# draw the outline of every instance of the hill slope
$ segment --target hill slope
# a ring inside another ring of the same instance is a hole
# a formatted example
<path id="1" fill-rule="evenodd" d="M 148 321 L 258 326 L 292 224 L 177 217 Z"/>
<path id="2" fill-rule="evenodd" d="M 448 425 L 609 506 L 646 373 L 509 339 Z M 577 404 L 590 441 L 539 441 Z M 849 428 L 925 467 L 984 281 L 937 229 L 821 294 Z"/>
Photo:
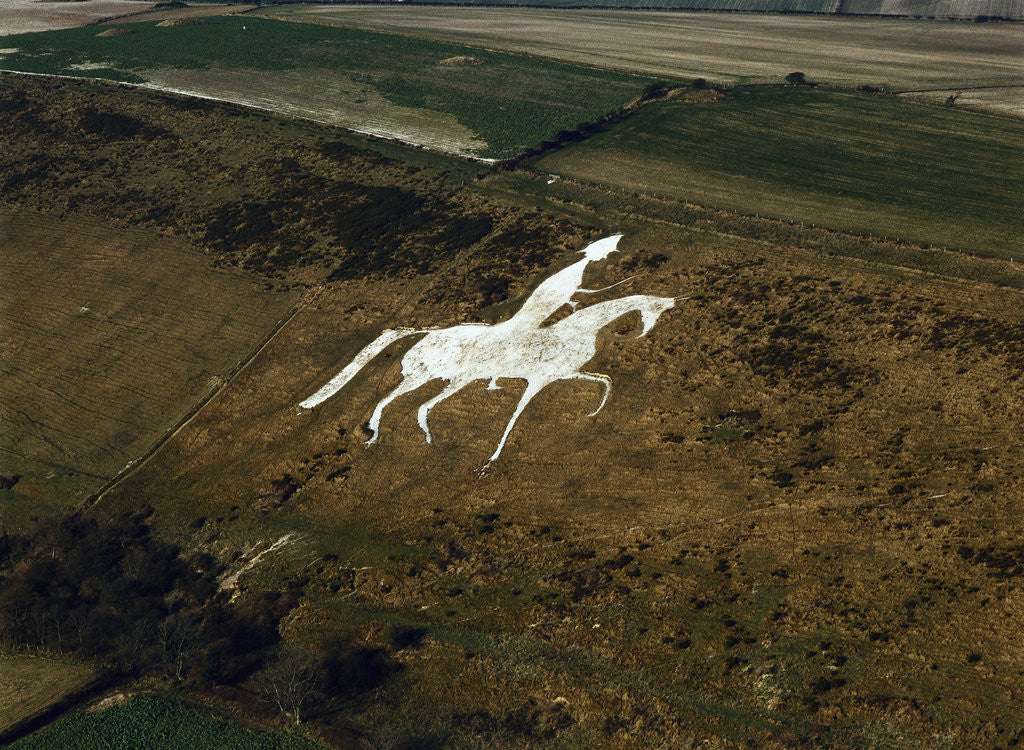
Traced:
<path id="1" fill-rule="evenodd" d="M 1019 449 L 1024 369 L 1022 273 L 1016 264 L 791 226 L 593 186 L 552 183 L 536 172 L 478 175 L 474 165 L 219 105 L 90 83 L 0 77 L 5 135 L 3 207 L 20 212 L 30 202 L 58 228 L 65 219 L 129 224 L 150 233 L 173 229 L 193 259 L 243 276 L 252 289 L 305 295 L 302 309 L 214 399 L 135 472 L 90 507 L 89 518 L 122 517 L 136 529 L 142 516 L 213 576 L 190 590 L 221 603 L 234 588 L 254 621 L 266 613 L 274 636 L 307 651 L 329 641 L 387 650 L 395 665 L 337 711 L 309 717 L 351 747 L 353 732 L 381 747 L 562 747 L 707 743 L 764 747 L 923 745 L 942 735 L 954 746 L 1006 746 L 1023 738 L 1020 629 L 1024 460 Z M 517 312 L 536 286 L 579 258 L 589 239 L 623 231 L 620 251 L 587 265 L 581 282 L 588 290 L 620 285 L 578 300 L 581 312 L 631 294 L 680 298 L 643 337 L 635 313 L 602 327 L 588 371 L 609 377 L 612 393 L 601 412 L 601 384 L 566 380 L 544 389 L 522 415 L 499 460 L 481 472 L 523 390 L 515 378 L 466 388 L 430 414 L 434 443 L 426 442 L 416 412 L 442 388 L 439 381 L 395 401 L 384 413 L 375 446 L 364 426 L 381 398 L 401 380 L 402 343 L 386 350 L 338 394 L 312 411 L 296 408 L 384 330 L 501 322 Z M 260 688 L 253 663 L 222 690 L 244 702 Z M 164 376 L 160 361 L 133 372 L 140 386 Z M 125 553 L 125 570 L 136 580 L 150 569 Z M 47 289 L 48 276 L 23 274 L 25 288 Z M 183 685 L 203 686 L 204 667 L 196 666 Z M 890 263 L 893 258 L 915 257 L 917 271 Z"/>

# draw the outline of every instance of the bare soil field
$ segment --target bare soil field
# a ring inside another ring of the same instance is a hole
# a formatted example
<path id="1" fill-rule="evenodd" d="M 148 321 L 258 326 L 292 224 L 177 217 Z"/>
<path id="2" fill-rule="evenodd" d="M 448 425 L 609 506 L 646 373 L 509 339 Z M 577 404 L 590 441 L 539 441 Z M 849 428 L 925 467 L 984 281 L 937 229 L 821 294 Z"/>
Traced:
<path id="1" fill-rule="evenodd" d="M 96 677 L 96 670 L 92 665 L 67 659 L 61 659 L 24 654 L 0 653 L 0 674 L 2 678 L 0 685 L 0 734 L 24 720 L 39 714 L 68 694 L 85 686 Z"/>
<path id="2" fill-rule="evenodd" d="M 187 19 L 247 12 L 255 7 L 246 5 L 206 3 L 179 8 L 154 8 L 155 3 L 142 0 L 80 0 L 69 2 L 58 0 L 0 0 L 0 37 L 15 34 L 70 28 L 98 24 L 116 19 L 118 23 L 125 23 L 174 19 Z M 2 54 L 0 54 L 0 68 L 2 68 Z"/>
<path id="3" fill-rule="evenodd" d="M 222 4 L 201 2 L 201 3 L 180 8 L 156 8 L 116 19 L 109 22 L 118 24 L 129 23 L 140 23 L 154 21 L 172 21 L 198 19 L 224 15 L 245 14 L 259 6 L 240 4 Z"/>
<path id="4" fill-rule="evenodd" d="M 723 82 L 777 82 L 791 71 L 802 71 L 812 79 L 853 86 L 867 84 L 891 89 L 1023 84 L 1024 76 L 1020 63 L 1024 50 L 1024 38 L 1018 25 L 958 23 L 909 20 L 730 13 L 726 14 L 567 9 L 365 6 L 335 5 L 327 6 L 290 6 L 263 11 L 276 17 L 384 31 L 521 52 L 652 75 L 700 77 Z"/>
<path id="5" fill-rule="evenodd" d="M 152 8 L 155 3 L 136 0 L 87 0 L 80 2 L 51 2 L 44 0 L 0 0 L 0 37 L 13 34 L 77 27 L 109 18 L 141 12 Z"/>
<path id="6" fill-rule="evenodd" d="M 982 22 L 1024 18 L 1024 2 L 1020 0 L 585 0 L 534 0 L 518 3 L 500 0 L 421 0 L 419 4 L 431 5 L 500 6 L 521 6 L 569 9 L 581 8 L 663 10 L 684 9 L 690 11 L 718 11 L 760 13 L 786 13 L 894 16 L 948 20 L 962 19 Z"/>
<path id="7" fill-rule="evenodd" d="M 971 20 L 980 17 L 990 17 L 1021 19 L 1024 15 L 1024 4 L 1019 0 L 923 0 L 854 0 L 844 0 L 836 4 L 837 12 L 855 14 L 905 15 L 917 17 L 926 16 L 930 18 L 960 18 Z"/>

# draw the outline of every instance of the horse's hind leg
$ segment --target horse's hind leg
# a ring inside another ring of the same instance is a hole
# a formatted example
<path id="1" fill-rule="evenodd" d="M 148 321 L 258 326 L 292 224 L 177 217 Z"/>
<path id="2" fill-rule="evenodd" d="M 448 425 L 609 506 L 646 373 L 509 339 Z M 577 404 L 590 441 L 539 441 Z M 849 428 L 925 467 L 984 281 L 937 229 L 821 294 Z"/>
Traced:
<path id="1" fill-rule="evenodd" d="M 466 382 L 455 381 L 447 384 L 441 393 L 421 405 L 418 411 L 418 422 L 424 433 L 428 444 L 432 444 L 432 437 L 428 425 L 428 419 L 429 413 L 437 404 L 453 395 L 467 384 Z"/>
<path id="2" fill-rule="evenodd" d="M 379 426 L 384 408 L 397 398 L 418 388 L 428 381 L 421 379 L 404 379 L 398 386 L 378 403 L 368 423 L 368 428 L 373 434 L 366 442 L 367 445 L 371 445 L 377 442 L 379 435 Z"/>
<path id="3" fill-rule="evenodd" d="M 605 405 L 611 390 L 611 384 L 609 376 L 598 373 L 589 373 L 579 372 L 571 376 L 575 379 L 585 380 L 599 383 L 604 386 L 604 391 L 602 399 L 598 407 L 587 416 L 592 417 L 597 415 Z"/>

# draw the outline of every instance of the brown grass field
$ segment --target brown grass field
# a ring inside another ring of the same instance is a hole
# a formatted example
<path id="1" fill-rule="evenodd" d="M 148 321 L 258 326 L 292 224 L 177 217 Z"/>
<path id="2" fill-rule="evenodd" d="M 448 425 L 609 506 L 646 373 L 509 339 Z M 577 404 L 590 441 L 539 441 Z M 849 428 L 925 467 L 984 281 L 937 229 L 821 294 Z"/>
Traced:
<path id="1" fill-rule="evenodd" d="M 0 438 L 0 475 L 21 474 L 20 482 L 4 493 L 4 517 L 18 517 L 41 501 L 54 506 L 74 504 L 141 454 L 223 378 L 288 309 L 294 295 L 270 292 L 238 274 L 215 269 L 203 257 L 186 252 L 181 242 L 146 231 L 131 230 L 80 216 L 65 218 L 24 210 L 0 209 L 0 303 L 3 343 L 0 409 L 5 427 Z"/>
<path id="2" fill-rule="evenodd" d="M 70 693 L 87 685 L 97 675 L 94 667 L 88 664 L 73 661 L 25 654 L 0 653 L 0 734 L 27 718 L 35 716 Z"/>
<path id="3" fill-rule="evenodd" d="M 287 531 L 294 540 L 239 578 L 239 587 L 302 590 L 302 603 L 281 625 L 286 640 L 301 644 L 329 637 L 381 648 L 395 625 L 421 627 L 422 644 L 394 651 L 404 669 L 334 720 L 383 747 L 811 747 L 1006 746 L 1023 740 L 1020 623 L 1024 602 L 1022 394 L 1024 281 L 1018 264 L 758 219 L 595 186 L 554 183 L 532 172 L 478 174 L 478 166 L 223 106 L 109 86 L 0 76 L 7 150 L 0 202 L 19 213 L 30 202 L 60 232 L 68 219 L 133 224 L 153 237 L 172 228 L 188 254 L 262 286 L 305 292 L 303 307 L 236 378 L 148 461 L 91 508 L 98 515 L 152 505 L 154 526 L 188 550 L 210 550 L 234 569 Z M 590 370 L 610 375 L 613 391 L 604 412 L 589 418 L 600 391 L 590 384 L 560 383 L 547 388 L 526 411 L 498 463 L 480 473 L 522 388 L 511 380 L 498 392 L 470 387 L 432 412 L 433 446 L 416 425 L 416 408 L 440 386 L 400 399 L 384 414 L 379 445 L 366 447 L 364 424 L 377 400 L 398 382 L 402 344 L 384 353 L 338 395 L 309 413 L 296 407 L 384 328 L 498 321 L 513 313 L 532 286 L 569 261 L 588 238 L 625 232 L 621 252 L 587 270 L 586 287 L 633 279 L 594 301 L 628 293 L 687 296 L 642 339 L 632 315 L 605 328 Z M 49 278 L 38 273 L 21 284 L 48 299 Z M 166 368 L 137 368 L 134 383 L 149 384 Z M 110 162 L 101 173 L 90 159 L 99 148 Z M 32 169 L 40 157 L 60 171 Z"/>
<path id="4" fill-rule="evenodd" d="M 890 89 L 1023 85 L 1024 75 L 1019 62 L 1024 52 L 1024 40 L 1016 24 L 976 24 L 894 19 L 751 14 L 508 8 L 353 6 L 298 6 L 265 10 L 276 17 L 398 33 L 557 58 L 580 63 L 653 75 L 705 78 L 725 83 L 776 82 L 795 69 L 806 73 L 809 78 L 847 86 L 869 84 Z M 997 102 L 1019 101 L 1019 90 L 1008 90 Z"/>
<path id="5" fill-rule="evenodd" d="M 540 702 L 562 695 L 573 708 L 565 745 L 725 736 L 782 748 L 804 740 L 817 724 L 835 744 L 872 744 L 894 735 L 913 745 L 940 731 L 957 743 L 990 743 L 1022 731 L 1013 708 L 1018 699 L 1017 592 L 1022 464 L 1016 420 L 1021 408 L 1020 292 L 941 279 L 625 218 L 614 227 L 629 231 L 625 254 L 590 279 L 594 287 L 641 271 L 634 287 L 648 293 L 693 295 L 642 341 L 629 318 L 606 332 L 592 370 L 612 375 L 614 395 L 598 419 L 584 417 L 600 394 L 590 386 L 553 385 L 528 409 L 498 465 L 478 474 L 519 394 L 515 384 L 497 394 L 471 387 L 433 412 L 434 446 L 425 444 L 414 410 L 433 390 L 399 400 L 385 415 L 380 446 L 365 449 L 360 428 L 376 401 L 397 383 L 397 354 L 380 360 L 340 395 L 312 413 L 297 413 L 295 405 L 348 361 L 354 351 L 384 326 L 442 325 L 466 319 L 438 297 L 451 281 L 442 273 L 413 286 L 395 281 L 351 283 L 325 292 L 218 402 L 100 507 L 127 509 L 143 494 L 159 503 L 160 524 L 187 545 L 210 543 L 227 557 L 293 529 L 301 539 L 243 580 L 243 586 L 304 580 L 308 601 L 290 625 L 293 633 L 346 632 L 372 643 L 390 619 L 425 626 L 432 640 L 412 658 L 403 709 L 408 724 L 443 732 L 447 716 L 476 712 L 497 717 L 516 712 L 524 695 Z M 263 499 L 288 475 L 299 488 L 285 505 L 270 510 Z M 373 705 L 360 718 L 384 732 L 391 721 L 382 705 Z M 396 318 L 393 298 L 410 301 Z M 501 314 L 483 309 L 470 320 Z"/>

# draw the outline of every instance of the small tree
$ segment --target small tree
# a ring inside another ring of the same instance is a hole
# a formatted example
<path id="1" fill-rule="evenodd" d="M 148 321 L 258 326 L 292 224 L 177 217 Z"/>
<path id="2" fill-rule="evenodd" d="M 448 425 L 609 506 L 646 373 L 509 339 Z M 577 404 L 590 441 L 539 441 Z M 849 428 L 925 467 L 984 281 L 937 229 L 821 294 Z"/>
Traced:
<path id="1" fill-rule="evenodd" d="M 156 634 L 160 649 L 160 663 L 164 677 L 169 678 L 173 675 L 176 680 L 181 681 L 185 674 L 188 661 L 195 644 L 196 636 L 196 626 L 186 613 L 180 612 L 171 615 L 160 621 L 156 629 Z"/>
<path id="2" fill-rule="evenodd" d="M 309 654 L 296 648 L 285 648 L 270 665 L 258 673 L 256 677 L 260 692 L 265 701 L 273 703 L 282 714 L 291 719 L 298 725 L 317 692 L 322 676 L 322 672 L 319 662 Z"/>
<path id="3" fill-rule="evenodd" d="M 792 72 L 785 76 L 785 80 L 788 85 L 800 86 L 807 85 L 807 81 L 805 73 L 796 71 L 798 72 Z"/>

